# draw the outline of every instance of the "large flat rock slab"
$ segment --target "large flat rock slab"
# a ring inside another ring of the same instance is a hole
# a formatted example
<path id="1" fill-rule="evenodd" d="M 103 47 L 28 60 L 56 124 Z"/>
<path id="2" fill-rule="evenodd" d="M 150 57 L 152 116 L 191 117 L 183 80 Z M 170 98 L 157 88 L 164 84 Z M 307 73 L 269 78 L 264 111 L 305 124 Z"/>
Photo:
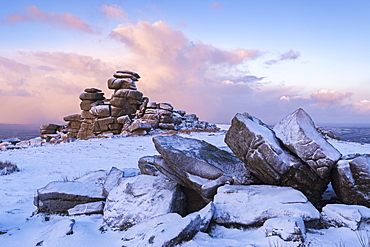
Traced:
<path id="1" fill-rule="evenodd" d="M 229 226 L 260 226 L 268 219 L 286 217 L 301 217 L 305 222 L 312 223 L 320 219 L 320 214 L 317 210 L 307 199 L 301 192 L 292 188 L 268 185 L 227 185 L 219 187 L 214 199 L 215 212 L 213 218 L 217 223 Z"/>
<path id="2" fill-rule="evenodd" d="M 178 136 L 158 136 L 153 138 L 154 145 L 163 158 L 163 162 L 155 162 L 157 169 L 170 178 L 184 186 L 193 189 L 203 197 L 207 201 L 211 201 L 218 187 L 224 184 L 250 184 L 256 181 L 244 164 L 236 157 L 232 154 L 216 147 L 204 141 L 190 138 L 186 138 Z"/>

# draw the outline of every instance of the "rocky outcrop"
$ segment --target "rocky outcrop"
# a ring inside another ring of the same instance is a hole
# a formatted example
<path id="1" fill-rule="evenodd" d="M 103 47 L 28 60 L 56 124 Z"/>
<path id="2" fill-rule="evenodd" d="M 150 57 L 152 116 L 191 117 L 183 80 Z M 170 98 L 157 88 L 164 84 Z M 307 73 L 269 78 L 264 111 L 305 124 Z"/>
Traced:
<path id="1" fill-rule="evenodd" d="M 174 181 L 186 187 L 191 188 L 201 195 L 205 201 L 211 201 L 218 187 L 225 184 L 248 184 L 255 183 L 255 180 L 243 163 L 233 155 L 210 144 L 204 141 L 176 136 L 157 136 L 152 139 L 156 149 L 163 156 L 163 161 L 154 163 L 158 170 Z"/>
<path id="2" fill-rule="evenodd" d="M 52 124 L 44 124 L 40 126 L 40 133 L 42 137 L 42 135 L 53 134 L 57 134 L 57 132 L 60 132 L 63 128 L 63 126 L 62 125 Z"/>
<path id="3" fill-rule="evenodd" d="M 279 122 L 273 129 L 278 137 L 288 149 L 298 156 L 302 160 L 311 167 L 312 170 L 324 180 L 329 181 L 330 179 L 330 173 L 333 166 L 341 157 L 340 152 L 324 139 L 322 135 L 318 132 L 311 118 L 303 109 L 299 108 Z"/>
<path id="4" fill-rule="evenodd" d="M 348 157 L 344 157 L 344 159 L 337 162 L 333 169 L 332 176 L 332 185 L 339 199 L 342 203 L 349 204 L 363 205 L 369 207 L 370 207 L 370 192 L 369 188 L 370 180 L 370 154 L 362 155 L 352 155 Z"/>
<path id="5" fill-rule="evenodd" d="M 133 226 L 150 218 L 158 215 L 176 212 L 182 214 L 184 210 L 184 197 L 180 189 L 179 185 L 164 178 L 145 175 L 140 175 L 130 178 L 122 178 L 117 186 L 111 190 L 107 198 L 105 207 L 104 208 L 104 221 L 111 227 L 117 229 L 124 230 Z"/>
<path id="6" fill-rule="evenodd" d="M 289 187 L 283 187 L 268 185 L 227 185 L 219 187 L 214 199 L 215 213 L 213 218 L 216 223 L 228 226 L 261 226 L 267 219 L 283 217 L 300 217 L 307 223 L 316 224 L 314 223 L 320 219 L 320 214 L 317 210 L 300 191 L 294 189 Z"/>
<path id="7" fill-rule="evenodd" d="M 87 174 L 76 180 L 72 181 L 56 181 L 52 182 L 40 189 L 38 189 L 34 199 L 34 204 L 37 208 L 38 212 L 55 213 L 67 213 L 68 210 L 80 204 L 84 204 L 93 202 L 104 201 L 105 197 L 103 194 L 103 184 L 107 174 L 103 171 L 98 171 Z"/>
<path id="8" fill-rule="evenodd" d="M 230 127 L 225 136 L 225 141 L 238 158 L 244 162 L 251 173 L 266 184 L 286 186 L 290 186 L 303 192 L 309 199 L 313 203 L 318 202 L 322 194 L 326 189 L 329 181 L 320 177 L 313 169 L 285 147 L 270 128 L 259 119 L 246 113 L 241 114 L 239 112 L 233 119 Z"/>
<path id="9" fill-rule="evenodd" d="M 63 118 L 67 123 L 64 128 L 58 127 L 58 131 L 67 134 L 68 138 L 89 139 L 90 137 L 102 135 L 109 133 L 115 134 L 119 134 L 127 136 L 132 135 L 145 135 L 152 130 L 176 130 L 176 131 L 188 129 L 217 130 L 217 126 L 204 121 L 199 121 L 198 117 L 194 114 L 187 114 L 182 110 L 175 110 L 173 106 L 169 103 L 162 103 L 152 102 L 139 91 L 137 89 L 136 83 L 140 77 L 136 72 L 125 70 L 118 70 L 107 82 L 108 88 L 114 90 L 110 99 L 106 99 L 101 89 L 93 88 L 86 88 L 79 97 L 81 101 L 80 105 L 81 113 L 69 115 Z M 57 134 L 57 130 L 49 124 L 44 126 L 40 130 L 42 134 Z"/>

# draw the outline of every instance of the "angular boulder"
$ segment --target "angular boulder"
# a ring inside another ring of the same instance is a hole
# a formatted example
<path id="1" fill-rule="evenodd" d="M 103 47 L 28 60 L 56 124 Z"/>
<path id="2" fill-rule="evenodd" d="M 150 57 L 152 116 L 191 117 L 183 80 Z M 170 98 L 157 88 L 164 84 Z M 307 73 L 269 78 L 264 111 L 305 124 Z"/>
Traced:
<path id="1" fill-rule="evenodd" d="M 311 167 L 313 171 L 323 179 L 330 180 L 330 173 L 333 166 L 341 157 L 341 153 L 325 140 L 315 127 L 314 123 L 311 118 L 303 109 L 299 108 L 294 112 L 283 119 L 273 128 L 277 136 L 283 143 L 286 147 Z"/>
<path id="2" fill-rule="evenodd" d="M 171 213 L 154 217 L 132 227 L 125 231 L 122 238 L 123 242 L 123 247 L 156 247 L 163 246 L 172 247 L 190 240 L 199 232 L 201 220 L 199 215 L 190 215 L 183 218 L 179 215 L 175 213 Z"/>
<path id="3" fill-rule="evenodd" d="M 253 175 L 265 183 L 273 185 L 290 186 L 303 192 L 308 197 L 311 202 L 315 203 L 319 201 L 322 194 L 327 188 L 328 180 L 320 178 L 314 170 L 287 149 L 277 138 L 273 130 L 257 118 L 246 113 L 241 114 L 239 113 L 233 118 L 232 123 L 225 136 L 225 142 L 238 158 L 244 162 Z"/>
<path id="4" fill-rule="evenodd" d="M 369 187 L 370 183 L 370 154 L 366 154 L 362 155 L 356 155 L 352 158 L 347 160 L 339 160 L 333 169 L 332 176 L 332 185 L 339 199 L 342 203 L 349 204 L 361 205 L 365 206 L 370 207 L 370 191 Z"/>
<path id="5" fill-rule="evenodd" d="M 112 167 L 104 183 L 103 188 L 103 194 L 106 196 L 108 196 L 109 192 L 116 186 L 117 186 L 121 178 L 124 177 L 124 172 L 121 170 L 115 167 Z"/>
<path id="6" fill-rule="evenodd" d="M 138 176 L 127 178 L 121 178 L 119 185 L 113 188 L 108 195 L 104 209 L 104 220 L 111 228 L 124 230 L 152 217 L 164 214 L 176 212 L 182 214 L 184 210 L 184 197 L 180 189 L 179 185 L 164 178 L 145 175 L 138 175 Z"/>
<path id="7" fill-rule="evenodd" d="M 184 186 L 193 189 L 203 197 L 205 201 L 211 201 L 218 187 L 227 183 L 234 184 L 250 184 L 256 181 L 244 164 L 233 155 L 210 144 L 204 141 L 190 138 L 186 138 L 178 136 L 155 136 L 153 140 L 156 150 L 162 155 L 164 162 L 156 163 L 157 169 L 171 179 Z"/>
<path id="8" fill-rule="evenodd" d="M 216 223 L 228 226 L 260 226 L 268 219 L 282 217 L 301 217 L 304 221 L 313 225 L 320 219 L 320 214 L 317 210 L 300 191 L 294 189 L 289 187 L 283 187 L 268 185 L 224 185 L 226 186 L 219 187 L 214 199 L 215 212 L 213 218 Z"/>
<path id="9" fill-rule="evenodd" d="M 352 230 L 358 230 L 370 226 L 370 208 L 363 206 L 356 205 L 334 204 L 328 204 L 322 209 L 321 218 L 321 223 L 326 227 L 346 227 Z"/>

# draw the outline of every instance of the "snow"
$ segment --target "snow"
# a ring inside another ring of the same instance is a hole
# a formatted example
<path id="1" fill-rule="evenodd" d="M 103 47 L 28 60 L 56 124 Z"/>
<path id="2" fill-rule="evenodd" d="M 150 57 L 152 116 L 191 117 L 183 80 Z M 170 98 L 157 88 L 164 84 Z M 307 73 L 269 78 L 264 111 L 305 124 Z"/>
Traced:
<path id="1" fill-rule="evenodd" d="M 57 181 L 72 180 L 92 171 L 101 170 L 109 171 L 113 166 L 125 171 L 129 169 L 135 172 L 139 157 L 158 154 L 154 147 L 151 136 L 138 136 L 107 139 L 96 139 L 51 145 L 4 151 L 0 151 L 0 161 L 9 161 L 15 164 L 20 168 L 20 172 L 0 177 L 1 194 L 0 199 L 0 246 L 14 247 L 23 246 L 35 246 L 42 238 L 46 241 L 44 246 L 67 246 L 71 247 L 84 246 L 113 246 L 122 246 L 122 232 L 111 230 L 103 224 L 103 215 L 89 215 L 67 216 L 53 215 L 47 216 L 42 214 L 32 215 L 36 208 L 33 204 L 33 198 L 37 190 L 44 187 L 50 182 Z M 261 228 L 247 230 L 229 229 L 217 225 L 212 232 L 212 237 L 205 233 L 199 232 L 192 241 L 182 244 L 181 247 L 202 246 L 208 247 L 235 246 L 256 246 L 260 247 L 277 246 L 289 246 L 288 244 L 273 245 L 280 240 L 276 236 L 267 238 Z M 325 246 L 339 246 L 340 242 L 350 247 L 361 247 L 356 233 L 347 227 L 325 229 L 318 231 L 311 230 L 307 233 L 306 240 L 316 247 Z M 352 153 L 370 153 L 370 144 L 360 144 L 333 140 L 329 142 L 344 155 Z M 213 133 L 192 133 L 182 135 L 186 137 L 195 138 L 204 140 L 222 149 L 230 151 L 224 142 L 224 131 Z M 53 225 L 57 228 L 61 225 L 67 225 L 74 219 L 73 234 L 67 235 L 53 234 L 45 238 L 45 234 L 53 229 Z M 227 129 L 226 125 L 221 129 Z M 62 220 L 63 223 L 56 224 Z"/>

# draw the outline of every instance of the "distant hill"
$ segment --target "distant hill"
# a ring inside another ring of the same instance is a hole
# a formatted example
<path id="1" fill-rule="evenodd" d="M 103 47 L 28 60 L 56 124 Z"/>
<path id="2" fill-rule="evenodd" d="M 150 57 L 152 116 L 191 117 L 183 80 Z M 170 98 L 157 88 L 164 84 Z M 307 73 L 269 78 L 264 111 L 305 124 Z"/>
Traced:
<path id="1" fill-rule="evenodd" d="M 0 122 L 0 141 L 4 139 L 11 138 L 18 138 L 22 140 L 25 140 L 34 138 L 39 136 L 40 134 L 40 130 L 39 132 L 40 125 L 32 124 L 1 124 Z"/>
<path id="2" fill-rule="evenodd" d="M 347 141 L 362 143 L 370 143 L 370 127 L 320 127 L 323 129 L 333 131 L 334 135 L 340 138 L 340 140 Z"/>

